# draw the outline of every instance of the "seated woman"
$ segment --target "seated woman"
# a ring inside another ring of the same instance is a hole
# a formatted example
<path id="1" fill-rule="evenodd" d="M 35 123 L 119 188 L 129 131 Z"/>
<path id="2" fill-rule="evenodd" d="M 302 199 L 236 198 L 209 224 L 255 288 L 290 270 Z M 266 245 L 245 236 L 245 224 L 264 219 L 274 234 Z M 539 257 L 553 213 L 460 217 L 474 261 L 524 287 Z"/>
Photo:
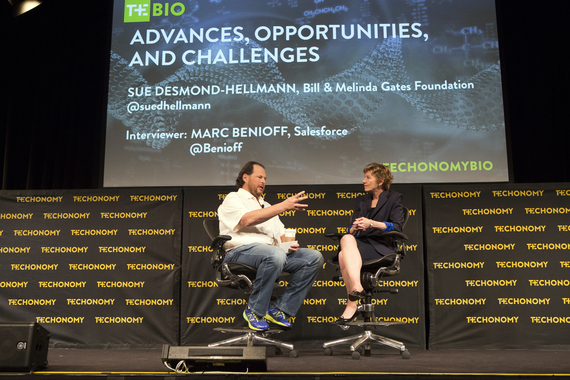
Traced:
<path id="1" fill-rule="evenodd" d="M 364 168 L 364 190 L 368 193 L 357 199 L 355 211 L 352 216 L 352 224 L 349 229 L 349 233 L 343 236 L 340 241 L 340 251 L 338 256 L 341 273 L 347 289 L 348 297 L 346 308 L 338 319 L 337 324 L 341 325 L 354 320 L 357 315 L 357 301 L 366 295 L 360 280 L 360 273 L 363 260 L 368 260 L 380 258 L 393 252 L 391 248 L 383 244 L 379 237 L 383 231 L 395 230 L 401 232 L 404 219 L 402 203 L 402 194 L 389 190 L 393 177 L 388 167 L 375 163 L 371 163 Z"/>

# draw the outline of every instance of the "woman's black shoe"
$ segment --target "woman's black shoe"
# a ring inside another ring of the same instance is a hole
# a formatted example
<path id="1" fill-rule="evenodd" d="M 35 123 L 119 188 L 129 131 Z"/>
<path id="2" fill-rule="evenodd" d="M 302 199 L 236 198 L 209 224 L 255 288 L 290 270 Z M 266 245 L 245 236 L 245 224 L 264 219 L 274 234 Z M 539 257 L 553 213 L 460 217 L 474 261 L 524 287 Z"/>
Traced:
<path id="1" fill-rule="evenodd" d="M 357 301 L 365 298 L 366 293 L 364 290 L 360 291 L 352 290 L 348 295 L 349 300 L 352 301 Z"/>
<path id="2" fill-rule="evenodd" d="M 346 323 L 354 321 L 359 313 L 358 309 L 352 316 L 352 317 L 346 319 L 342 317 L 342 315 L 338 317 L 338 318 L 335 322 L 338 326 L 347 324 Z"/>

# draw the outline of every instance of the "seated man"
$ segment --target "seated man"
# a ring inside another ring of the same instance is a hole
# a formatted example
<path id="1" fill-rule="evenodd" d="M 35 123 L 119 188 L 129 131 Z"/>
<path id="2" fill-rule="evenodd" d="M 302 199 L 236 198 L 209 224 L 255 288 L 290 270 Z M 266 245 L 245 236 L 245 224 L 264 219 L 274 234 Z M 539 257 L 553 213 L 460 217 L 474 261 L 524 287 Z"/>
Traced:
<path id="1" fill-rule="evenodd" d="M 268 321 L 287 328 L 291 328 L 291 323 L 287 320 L 287 316 L 295 316 L 312 285 L 324 261 L 320 252 L 306 248 L 300 248 L 295 242 L 286 253 L 279 245 L 284 239 L 285 228 L 278 215 L 289 210 L 305 210 L 307 205 L 298 203 L 308 198 L 303 196 L 303 191 L 273 206 L 263 200 L 262 195 L 265 189 L 266 175 L 264 166 L 256 162 L 250 161 L 241 170 L 236 180 L 238 191 L 229 193 L 218 209 L 220 234 L 233 237 L 225 244 L 226 254 L 223 262 L 239 262 L 258 269 L 252 292 L 243 315 L 251 329 L 261 331 L 269 329 Z M 289 284 L 284 293 L 270 306 L 274 283 L 283 270 L 292 274 Z"/>

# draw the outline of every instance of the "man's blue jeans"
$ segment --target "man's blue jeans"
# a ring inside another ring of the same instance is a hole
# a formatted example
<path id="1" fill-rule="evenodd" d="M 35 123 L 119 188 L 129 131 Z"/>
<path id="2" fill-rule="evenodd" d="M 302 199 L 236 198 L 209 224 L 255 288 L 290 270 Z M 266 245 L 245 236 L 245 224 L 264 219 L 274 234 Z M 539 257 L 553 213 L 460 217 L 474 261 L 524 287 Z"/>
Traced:
<path id="1" fill-rule="evenodd" d="M 277 300 L 274 306 L 290 316 L 295 316 L 303 302 L 324 262 L 323 258 L 320 252 L 312 249 L 300 248 L 294 253 L 286 254 L 282 248 L 265 244 L 253 243 L 234 248 L 224 257 L 224 262 L 239 262 L 254 267 L 258 269 L 253 288 L 248 304 L 253 313 L 260 317 L 264 317 L 270 304 L 274 283 L 282 272 L 291 273 L 286 290 Z"/>

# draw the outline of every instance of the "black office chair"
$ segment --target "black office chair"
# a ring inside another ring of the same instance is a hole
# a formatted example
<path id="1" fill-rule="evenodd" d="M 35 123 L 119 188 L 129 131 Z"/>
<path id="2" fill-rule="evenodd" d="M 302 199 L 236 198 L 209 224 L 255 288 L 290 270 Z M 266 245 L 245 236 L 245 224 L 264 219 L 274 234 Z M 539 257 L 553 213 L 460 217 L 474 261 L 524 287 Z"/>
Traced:
<path id="1" fill-rule="evenodd" d="M 371 344 L 376 343 L 398 349 L 403 359 L 409 359 L 411 355 L 402 342 L 372 333 L 372 329 L 381 326 L 390 326 L 404 323 L 402 322 L 376 321 L 372 299 L 373 293 L 386 292 L 397 293 L 397 289 L 382 288 L 378 287 L 379 281 L 385 276 L 397 275 L 400 271 L 401 262 L 406 254 L 405 242 L 409 239 L 405 234 L 395 231 L 389 231 L 382 234 L 382 238 L 386 245 L 394 248 L 396 252 L 377 259 L 363 261 L 361 271 L 361 282 L 366 294 L 364 299 L 357 308 L 364 321 L 358 319 L 352 322 L 348 322 L 340 327 L 345 330 L 352 326 L 364 327 L 364 331 L 359 334 L 326 342 L 322 345 L 326 356 L 332 355 L 332 347 L 344 344 L 350 344 L 351 355 L 353 359 L 359 359 L 362 352 L 368 357 L 371 353 Z M 333 233 L 328 233 L 324 235 L 338 242 L 344 234 Z M 410 211 L 404 207 L 404 219 L 402 229 L 408 220 Z M 338 261 L 331 259 L 329 263 L 338 267 Z"/>
<path id="2" fill-rule="evenodd" d="M 211 265 L 216 271 L 216 283 L 221 287 L 227 287 L 240 290 L 250 295 L 253 290 L 253 285 L 258 269 L 241 263 L 233 262 L 223 263 L 225 252 L 223 245 L 232 238 L 227 235 L 219 235 L 219 223 L 218 219 L 205 219 L 202 224 L 212 241 L 211 246 L 213 250 L 211 261 Z M 286 330 L 278 328 L 274 328 L 264 331 L 256 331 L 252 330 L 247 327 L 223 328 L 214 328 L 214 330 L 224 333 L 240 334 L 239 336 L 209 344 L 208 347 L 227 346 L 245 343 L 248 347 L 257 344 L 261 344 L 274 346 L 276 354 L 280 354 L 282 348 L 290 350 L 289 357 L 298 357 L 298 352 L 294 349 L 294 345 L 270 338 L 271 335 L 281 333 Z M 283 273 L 278 280 L 282 279 L 289 274 Z M 277 281 L 274 286 L 274 290 L 280 287 Z"/>

